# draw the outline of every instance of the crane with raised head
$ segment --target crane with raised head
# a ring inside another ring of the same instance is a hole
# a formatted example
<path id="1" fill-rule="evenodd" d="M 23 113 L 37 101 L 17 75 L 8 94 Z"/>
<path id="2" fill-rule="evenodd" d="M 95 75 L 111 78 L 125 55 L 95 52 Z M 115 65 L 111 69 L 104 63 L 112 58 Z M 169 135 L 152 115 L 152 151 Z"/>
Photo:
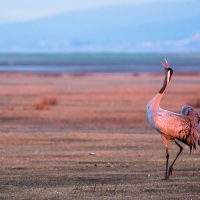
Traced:
<path id="1" fill-rule="evenodd" d="M 164 82 L 161 88 L 157 94 L 150 100 L 146 106 L 147 117 L 150 124 L 154 129 L 160 133 L 166 150 L 166 165 L 165 180 L 169 179 L 169 176 L 172 175 L 173 166 L 183 149 L 183 147 L 177 142 L 180 141 L 190 147 L 190 153 L 192 149 L 196 149 L 196 145 L 197 141 L 200 146 L 200 139 L 199 134 L 197 128 L 200 123 L 200 117 L 199 113 L 190 106 L 186 105 L 182 107 L 182 111 L 179 113 L 172 112 L 161 108 L 160 106 L 160 102 L 167 86 L 170 81 L 173 74 L 173 71 L 165 59 L 165 64 L 161 62 L 164 67 L 165 73 L 165 77 Z M 177 155 L 168 169 L 169 154 L 168 147 L 168 141 L 173 141 L 180 149 Z"/>

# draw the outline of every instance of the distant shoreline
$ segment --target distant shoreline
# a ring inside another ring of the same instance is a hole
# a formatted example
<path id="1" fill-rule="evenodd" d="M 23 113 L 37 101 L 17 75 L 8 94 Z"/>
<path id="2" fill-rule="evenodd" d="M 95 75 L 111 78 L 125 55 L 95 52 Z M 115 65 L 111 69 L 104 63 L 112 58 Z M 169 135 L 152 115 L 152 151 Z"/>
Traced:
<path id="1" fill-rule="evenodd" d="M 79 53 L 80 54 L 0 54 L 0 71 L 10 72 L 26 72 L 49 73 L 147 73 L 156 73 L 162 72 L 162 67 L 159 62 L 162 61 L 166 58 L 170 64 L 173 68 L 175 72 L 179 72 L 196 73 L 200 71 L 200 54 L 195 53 L 195 54 L 190 53 L 180 54 L 163 54 L 149 53 L 145 54 L 141 53 L 136 54 L 120 53 L 122 54 L 112 53 L 107 54 L 105 53 L 87 53 L 83 54 Z"/>
<path id="2" fill-rule="evenodd" d="M 127 73 L 121 72 L 114 72 L 116 73 L 110 72 L 38 72 L 20 71 L 0 71 L 0 75 L 9 76 L 33 76 L 38 77 L 36 76 L 49 77 L 54 77 L 67 76 L 78 77 L 76 78 L 84 77 L 88 76 L 88 77 L 92 76 L 96 77 L 94 76 L 130 76 L 135 77 L 142 76 L 140 77 L 147 76 L 145 77 L 152 76 L 158 77 L 161 76 L 162 78 L 163 74 L 162 72 L 142 72 L 138 73 L 126 72 Z M 200 70 L 199 72 L 189 71 L 178 71 L 174 74 L 177 76 L 193 77 L 200 76 Z"/>

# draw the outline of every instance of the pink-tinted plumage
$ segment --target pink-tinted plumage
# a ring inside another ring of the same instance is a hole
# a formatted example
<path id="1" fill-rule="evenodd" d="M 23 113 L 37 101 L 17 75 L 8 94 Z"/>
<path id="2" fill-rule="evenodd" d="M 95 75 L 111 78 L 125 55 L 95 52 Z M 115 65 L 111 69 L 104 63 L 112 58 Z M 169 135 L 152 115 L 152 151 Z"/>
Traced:
<path id="1" fill-rule="evenodd" d="M 176 160 L 182 151 L 183 149 L 181 145 L 177 142 L 177 140 L 182 142 L 189 146 L 191 151 L 193 147 L 196 150 L 196 141 L 200 146 L 200 139 L 199 134 L 197 128 L 200 122 L 200 116 L 198 112 L 194 110 L 190 105 L 183 106 L 181 113 L 177 113 L 162 109 L 160 106 L 160 102 L 167 86 L 171 79 L 173 71 L 166 60 L 166 64 L 162 64 L 165 70 L 165 77 L 163 85 L 159 92 L 156 96 L 152 98 L 146 106 L 148 119 L 151 126 L 162 135 L 162 137 L 166 150 L 166 170 L 165 179 L 168 179 L 172 172 L 173 166 Z M 180 148 L 180 150 L 173 162 L 168 171 L 168 161 L 169 157 L 168 148 L 168 141 L 174 141 Z"/>

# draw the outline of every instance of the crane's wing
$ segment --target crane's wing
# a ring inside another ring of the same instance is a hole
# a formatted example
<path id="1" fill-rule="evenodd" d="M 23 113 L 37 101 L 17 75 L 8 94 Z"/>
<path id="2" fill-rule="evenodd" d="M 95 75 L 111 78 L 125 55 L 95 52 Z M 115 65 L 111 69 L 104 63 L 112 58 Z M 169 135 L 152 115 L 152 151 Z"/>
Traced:
<path id="1" fill-rule="evenodd" d="M 198 143 L 200 146 L 200 137 L 198 136 L 198 132 L 197 127 L 200 126 L 200 114 L 190 106 L 188 105 L 186 105 L 182 107 L 182 109 L 181 113 L 186 116 L 189 120 L 191 124 L 191 131 L 193 132 L 194 138 L 195 139 L 197 140 L 198 138 Z"/>

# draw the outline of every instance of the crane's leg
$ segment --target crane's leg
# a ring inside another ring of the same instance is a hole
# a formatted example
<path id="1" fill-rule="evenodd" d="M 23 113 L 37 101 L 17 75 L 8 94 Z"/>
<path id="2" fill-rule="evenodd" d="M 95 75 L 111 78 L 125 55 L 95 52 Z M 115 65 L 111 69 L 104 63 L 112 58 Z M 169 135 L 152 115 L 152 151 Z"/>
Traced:
<path id="1" fill-rule="evenodd" d="M 166 167 L 165 180 L 169 179 L 168 178 L 168 164 L 169 156 L 168 147 L 166 147 Z"/>
<path id="2" fill-rule="evenodd" d="M 166 149 L 166 171 L 164 180 L 167 180 L 168 178 L 168 162 L 169 158 L 168 145 L 169 140 L 162 135 L 162 139 Z"/>
<path id="3" fill-rule="evenodd" d="M 168 179 L 169 177 L 170 176 L 172 175 L 173 166 L 175 162 L 181 153 L 183 149 L 183 147 L 175 141 L 175 142 L 180 148 L 180 149 L 176 157 L 173 162 L 169 168 L 168 178 L 167 176 Z"/>

